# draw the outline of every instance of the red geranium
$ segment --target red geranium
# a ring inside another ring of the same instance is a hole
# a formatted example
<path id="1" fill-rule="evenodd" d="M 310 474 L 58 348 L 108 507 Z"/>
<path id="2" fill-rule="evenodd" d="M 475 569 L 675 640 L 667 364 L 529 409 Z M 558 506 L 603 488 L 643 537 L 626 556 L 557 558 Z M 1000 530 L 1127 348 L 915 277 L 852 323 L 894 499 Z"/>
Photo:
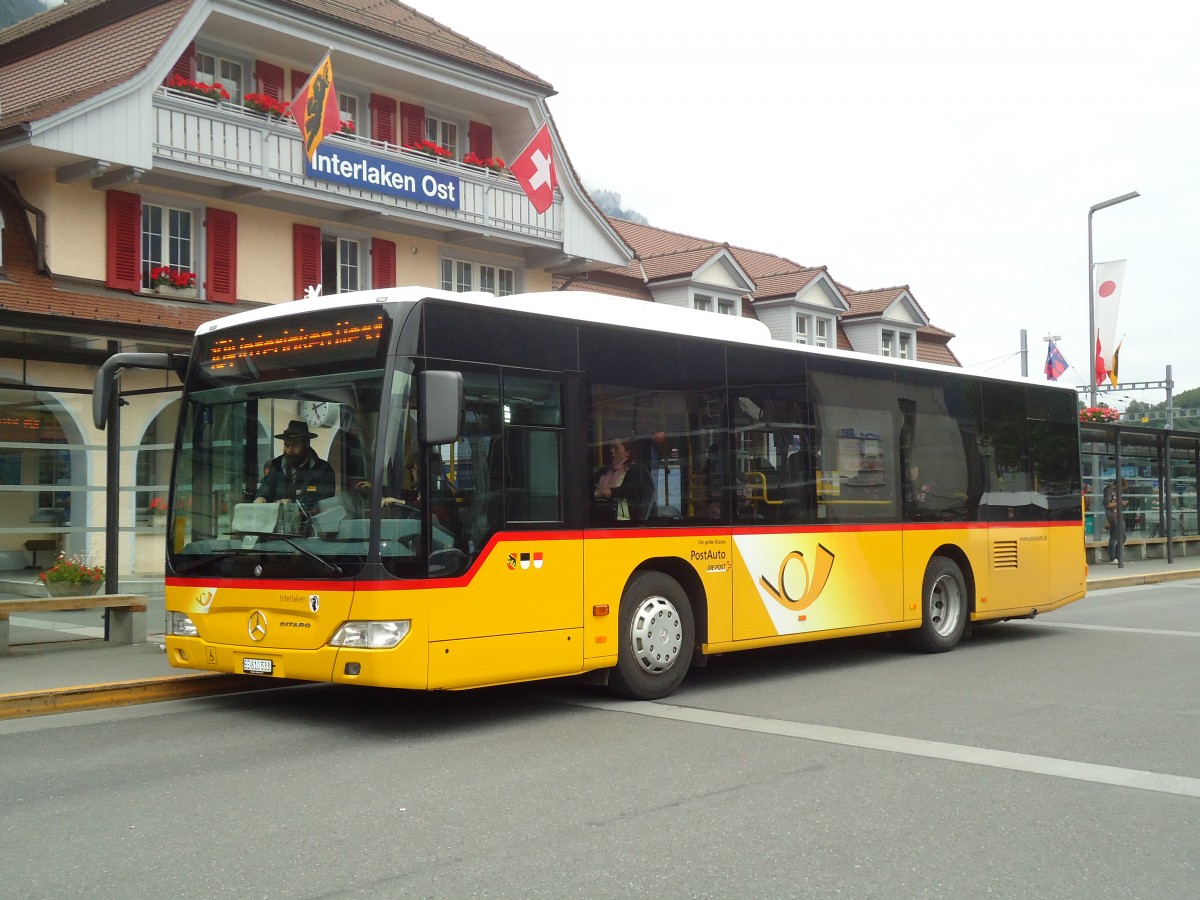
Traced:
<path id="1" fill-rule="evenodd" d="M 185 78 L 177 74 L 173 74 L 166 84 L 169 88 L 182 92 L 204 97 L 213 100 L 230 100 L 230 95 L 220 83 L 209 84 L 205 82 L 200 82 Z"/>
<path id="2" fill-rule="evenodd" d="M 272 116 L 282 117 L 287 113 L 289 108 L 287 104 L 268 95 L 260 93 L 252 93 L 244 95 L 243 104 L 249 109 Z"/>
<path id="3" fill-rule="evenodd" d="M 489 169 L 495 172 L 500 172 L 507 166 L 503 158 L 495 157 L 482 158 L 473 151 L 466 154 L 463 158 L 463 163 Z"/>
<path id="4" fill-rule="evenodd" d="M 426 139 L 408 144 L 407 149 L 422 153 L 439 158 L 452 159 L 453 155 L 450 151 L 435 142 Z"/>
<path id="5" fill-rule="evenodd" d="M 150 276 L 151 284 L 181 288 L 190 288 L 195 286 L 196 274 L 185 270 L 176 270 L 166 266 L 161 266 L 151 269 Z"/>

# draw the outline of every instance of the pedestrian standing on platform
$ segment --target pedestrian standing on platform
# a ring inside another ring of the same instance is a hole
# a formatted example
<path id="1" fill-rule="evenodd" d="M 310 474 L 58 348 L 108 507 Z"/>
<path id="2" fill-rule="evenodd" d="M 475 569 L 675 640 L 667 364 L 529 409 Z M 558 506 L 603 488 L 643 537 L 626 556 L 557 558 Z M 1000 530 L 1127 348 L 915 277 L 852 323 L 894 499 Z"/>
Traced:
<path id="1" fill-rule="evenodd" d="M 1122 479 L 1119 492 L 1115 478 L 1105 486 L 1103 493 L 1103 502 L 1106 524 L 1109 533 L 1108 542 L 1109 564 L 1118 565 L 1123 554 L 1123 548 L 1126 538 L 1126 532 L 1123 511 L 1128 505 L 1128 498 L 1123 495 L 1129 485 L 1127 480 Z"/>

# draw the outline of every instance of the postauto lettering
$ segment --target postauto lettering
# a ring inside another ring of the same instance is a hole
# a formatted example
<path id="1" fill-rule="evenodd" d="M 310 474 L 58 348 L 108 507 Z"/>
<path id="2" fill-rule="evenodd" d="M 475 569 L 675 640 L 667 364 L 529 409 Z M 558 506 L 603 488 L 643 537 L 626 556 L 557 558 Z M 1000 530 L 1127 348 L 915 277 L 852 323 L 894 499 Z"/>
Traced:
<path id="1" fill-rule="evenodd" d="M 318 149 L 312 161 L 305 159 L 305 174 L 313 178 L 459 210 L 461 203 L 460 180 L 457 176 L 428 170 L 350 149 L 323 144 Z"/>

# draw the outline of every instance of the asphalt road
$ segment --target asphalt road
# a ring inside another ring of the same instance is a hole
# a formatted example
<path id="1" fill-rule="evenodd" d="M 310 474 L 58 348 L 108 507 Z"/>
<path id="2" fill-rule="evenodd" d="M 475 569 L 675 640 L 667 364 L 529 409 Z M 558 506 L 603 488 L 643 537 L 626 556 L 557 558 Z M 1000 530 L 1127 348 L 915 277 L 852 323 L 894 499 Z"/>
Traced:
<path id="1" fill-rule="evenodd" d="M 315 686 L 0 722 L 0 895 L 27 897 L 888 897 L 1196 898 L 1200 890 L 1200 580 L 1105 591 L 1036 621 L 985 627 L 954 653 L 931 657 L 906 653 L 884 636 L 725 656 L 690 674 L 678 694 L 660 704 L 615 702 L 597 688 L 560 681 L 461 694 L 418 694 Z"/>

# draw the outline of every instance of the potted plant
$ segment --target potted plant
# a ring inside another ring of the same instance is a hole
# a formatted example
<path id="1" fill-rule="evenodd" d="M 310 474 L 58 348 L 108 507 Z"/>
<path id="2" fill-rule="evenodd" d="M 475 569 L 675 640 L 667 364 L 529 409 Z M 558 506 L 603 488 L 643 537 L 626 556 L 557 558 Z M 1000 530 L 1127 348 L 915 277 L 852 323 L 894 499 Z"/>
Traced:
<path id="1" fill-rule="evenodd" d="M 433 141 L 427 139 L 407 144 L 407 149 L 440 159 L 453 159 L 453 155 L 449 150 Z"/>
<path id="2" fill-rule="evenodd" d="M 1080 422 L 1089 423 L 1105 423 L 1117 421 L 1122 417 L 1118 410 L 1105 406 L 1097 406 L 1095 407 L 1088 407 L 1082 410 L 1079 415 Z"/>
<path id="3" fill-rule="evenodd" d="M 160 266 L 150 269 L 150 282 L 156 293 L 178 296 L 195 297 L 195 283 L 196 277 L 194 273 L 186 270 L 172 268 L 168 266 Z"/>
<path id="4" fill-rule="evenodd" d="M 495 157 L 482 158 L 473 152 L 469 152 L 463 158 L 462 163 L 488 169 L 497 173 L 501 172 L 507 166 L 503 158 Z"/>
<path id="5" fill-rule="evenodd" d="M 210 84 L 185 78 L 175 73 L 167 82 L 167 87 L 178 92 L 195 96 L 218 103 L 224 100 L 229 100 L 230 96 L 227 90 L 219 83 Z"/>
<path id="6" fill-rule="evenodd" d="M 167 509 L 167 503 L 165 499 L 161 497 L 154 497 L 149 501 L 148 508 L 152 524 L 157 527 L 165 516 Z"/>
<path id="7" fill-rule="evenodd" d="M 80 555 L 69 557 L 61 553 L 56 558 L 53 565 L 39 574 L 38 578 L 45 586 L 49 595 L 54 597 L 71 596 L 84 596 L 97 592 L 104 582 L 105 570 L 103 565 L 89 565 Z"/>
<path id="8" fill-rule="evenodd" d="M 356 135 L 356 128 L 355 123 L 351 120 L 340 120 L 340 127 L 338 134 L 353 136 Z"/>
<path id="9" fill-rule="evenodd" d="M 260 93 L 248 93 L 243 98 L 243 105 L 253 111 L 271 118 L 282 118 L 288 111 L 287 104 L 268 95 Z"/>

